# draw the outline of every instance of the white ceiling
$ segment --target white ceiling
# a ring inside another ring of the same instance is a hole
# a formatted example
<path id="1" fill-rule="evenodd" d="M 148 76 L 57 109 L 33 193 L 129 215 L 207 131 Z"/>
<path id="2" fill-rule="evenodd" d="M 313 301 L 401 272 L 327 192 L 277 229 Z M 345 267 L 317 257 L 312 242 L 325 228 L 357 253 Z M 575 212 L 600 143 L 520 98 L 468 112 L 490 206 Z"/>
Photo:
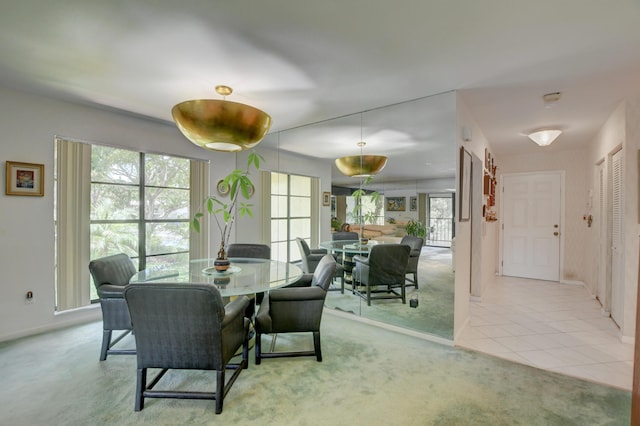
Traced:
<path id="1" fill-rule="evenodd" d="M 85 103 L 93 103 L 168 122 L 172 105 L 190 98 L 218 98 L 213 89 L 219 83 L 234 87 L 231 99 L 261 108 L 273 117 L 272 133 L 438 93 L 460 90 L 497 156 L 541 150 L 522 134 L 539 127 L 560 126 L 565 132 L 546 151 L 573 149 L 589 141 L 623 97 L 640 93 L 640 0 L 538 0 L 445 0 L 322 0 L 184 0 L 180 2 L 165 0 L 23 0 L 0 5 L 0 84 Z M 348 117 L 350 136 L 331 135 L 333 143 L 322 144 L 302 138 L 283 148 L 325 158 L 356 154 L 360 115 Z M 398 180 L 394 170 L 436 171 L 437 167 L 424 167 L 430 159 L 413 154 L 414 164 L 392 159 L 404 149 L 374 153 L 390 155 L 385 179 Z M 562 91 L 562 99 L 552 108 L 545 108 L 541 98 L 544 93 Z M 423 126 L 440 135 L 439 127 L 452 124 L 436 118 L 422 121 Z M 371 130 L 377 134 L 398 136 L 391 119 L 386 129 Z"/>

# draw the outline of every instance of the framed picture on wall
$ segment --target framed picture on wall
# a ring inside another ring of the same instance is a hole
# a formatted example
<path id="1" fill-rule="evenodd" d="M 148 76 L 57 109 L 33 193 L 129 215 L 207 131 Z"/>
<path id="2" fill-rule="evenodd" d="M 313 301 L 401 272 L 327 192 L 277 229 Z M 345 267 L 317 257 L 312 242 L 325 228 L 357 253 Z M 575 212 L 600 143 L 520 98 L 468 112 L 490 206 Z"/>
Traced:
<path id="1" fill-rule="evenodd" d="M 6 195 L 35 196 L 44 196 L 44 164 L 39 164 L 6 161 Z"/>
<path id="2" fill-rule="evenodd" d="M 472 159 L 471 154 L 462 147 L 460 147 L 460 167 L 459 186 L 460 184 L 459 193 L 459 221 L 469 221 L 470 219 L 471 181 L 471 175 Z"/>
<path id="3" fill-rule="evenodd" d="M 417 211 L 417 196 L 411 196 L 410 199 L 410 211 Z"/>
<path id="4" fill-rule="evenodd" d="M 406 197 L 386 197 L 386 211 L 405 211 L 406 209 Z"/>

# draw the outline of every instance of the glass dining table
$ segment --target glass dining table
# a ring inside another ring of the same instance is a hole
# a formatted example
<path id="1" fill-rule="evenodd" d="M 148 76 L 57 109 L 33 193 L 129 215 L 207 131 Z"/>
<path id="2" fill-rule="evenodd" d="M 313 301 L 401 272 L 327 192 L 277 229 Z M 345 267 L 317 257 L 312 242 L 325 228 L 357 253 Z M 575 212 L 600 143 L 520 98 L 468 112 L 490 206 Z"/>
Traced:
<path id="1" fill-rule="evenodd" d="M 344 271 L 345 284 L 353 285 L 352 271 L 355 265 L 352 259 L 354 255 L 368 255 L 372 247 L 379 244 L 384 244 L 384 242 L 375 240 L 370 240 L 366 243 L 363 243 L 359 240 L 334 240 L 330 241 L 322 242 L 318 245 L 325 249 L 330 253 L 339 254 L 339 258 L 342 260 L 342 264 Z"/>
<path id="2" fill-rule="evenodd" d="M 296 265 L 282 261 L 250 258 L 229 258 L 231 265 L 227 271 L 219 272 L 214 269 L 214 258 L 192 260 L 187 263 L 175 265 L 169 268 L 156 268 L 140 271 L 131 278 L 130 283 L 152 282 L 159 283 L 207 283 L 214 284 L 219 290 L 222 297 L 227 297 L 260 293 L 285 286 L 295 282 L 302 277 L 303 273 L 302 269 Z"/>

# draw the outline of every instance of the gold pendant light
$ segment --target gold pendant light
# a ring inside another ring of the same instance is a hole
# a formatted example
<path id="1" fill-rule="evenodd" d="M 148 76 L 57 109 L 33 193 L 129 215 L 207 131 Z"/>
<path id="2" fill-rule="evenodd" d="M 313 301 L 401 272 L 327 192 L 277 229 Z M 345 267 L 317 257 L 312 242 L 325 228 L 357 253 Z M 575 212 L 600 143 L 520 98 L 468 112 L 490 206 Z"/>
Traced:
<path id="1" fill-rule="evenodd" d="M 361 155 L 341 157 L 335 160 L 335 165 L 342 174 L 352 177 L 366 177 L 376 175 L 386 166 L 387 160 L 387 156 L 371 155 L 362 155 L 362 148 L 367 144 L 362 141 L 357 144 L 361 149 Z"/>
<path id="2" fill-rule="evenodd" d="M 177 126 L 184 136 L 197 146 L 214 151 L 233 152 L 249 149 L 254 147 L 261 142 L 269 130 L 272 122 L 271 117 L 262 111 L 249 105 L 228 101 L 224 98 L 232 93 L 232 89 L 227 86 L 216 86 L 216 92 L 222 96 L 223 100 L 203 99 L 190 100 L 176 104 L 172 109 L 172 115 Z"/>
<path id="3" fill-rule="evenodd" d="M 357 144 L 360 149 L 360 155 L 342 157 L 335 160 L 335 164 L 339 171 L 343 174 L 350 177 L 368 177 L 378 174 L 386 166 L 387 160 L 387 156 L 373 155 L 363 155 L 363 147 L 367 144 L 362 140 L 363 126 L 362 122 L 363 116 L 361 112 L 360 117 L 361 124 L 360 135 L 360 140 Z"/>

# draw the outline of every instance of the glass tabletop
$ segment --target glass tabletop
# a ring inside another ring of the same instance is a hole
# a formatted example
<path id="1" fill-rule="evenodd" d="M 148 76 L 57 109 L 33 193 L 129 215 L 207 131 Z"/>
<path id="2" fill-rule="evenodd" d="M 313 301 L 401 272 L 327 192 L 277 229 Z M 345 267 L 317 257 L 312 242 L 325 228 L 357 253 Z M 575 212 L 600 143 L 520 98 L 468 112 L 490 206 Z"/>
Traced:
<path id="1" fill-rule="evenodd" d="M 250 258 L 229 258 L 231 265 L 228 271 L 222 272 L 216 272 L 213 268 L 215 259 L 201 259 L 193 260 L 188 263 L 169 269 L 144 270 L 137 273 L 131 278 L 130 283 L 149 282 L 182 283 L 208 283 L 216 285 L 223 297 L 258 293 L 285 286 L 294 282 L 301 278 L 303 273 L 300 267 L 289 263 L 273 260 Z"/>
<path id="2" fill-rule="evenodd" d="M 379 244 L 383 244 L 385 242 L 374 240 L 369 240 L 367 244 L 363 244 L 358 240 L 335 240 L 333 241 L 328 241 L 320 243 L 320 247 L 324 248 L 330 251 L 336 252 L 349 253 L 358 253 L 356 254 L 368 253 L 370 249 L 374 246 Z"/>

